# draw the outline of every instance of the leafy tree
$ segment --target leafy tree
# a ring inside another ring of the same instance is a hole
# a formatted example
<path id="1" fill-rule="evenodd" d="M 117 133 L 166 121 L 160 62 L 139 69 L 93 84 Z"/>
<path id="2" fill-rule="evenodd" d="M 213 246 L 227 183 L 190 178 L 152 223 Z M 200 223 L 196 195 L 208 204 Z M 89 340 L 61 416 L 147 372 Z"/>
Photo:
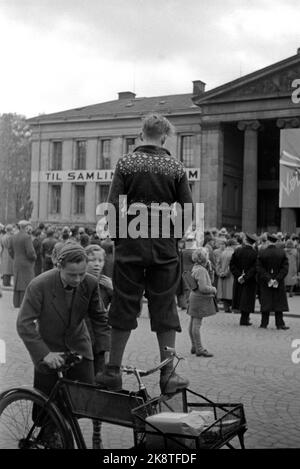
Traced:
<path id="1" fill-rule="evenodd" d="M 24 218 L 24 203 L 30 199 L 31 155 L 31 144 L 30 142 L 31 132 L 24 116 L 16 114 L 10 113 L 0 115 L 0 198 L 1 202 L 0 207 L 0 222 L 7 223 L 15 222 L 21 218 Z"/>

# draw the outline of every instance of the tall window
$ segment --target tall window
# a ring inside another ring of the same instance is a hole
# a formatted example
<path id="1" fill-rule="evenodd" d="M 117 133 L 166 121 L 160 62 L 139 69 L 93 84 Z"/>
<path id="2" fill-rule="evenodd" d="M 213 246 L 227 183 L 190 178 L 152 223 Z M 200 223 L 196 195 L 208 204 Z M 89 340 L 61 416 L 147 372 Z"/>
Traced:
<path id="1" fill-rule="evenodd" d="M 85 185 L 74 184 L 74 214 L 81 215 L 85 213 Z"/>
<path id="2" fill-rule="evenodd" d="M 55 214 L 60 214 L 61 210 L 61 185 L 57 185 L 51 184 L 50 187 L 50 213 Z"/>
<path id="3" fill-rule="evenodd" d="M 111 167 L 111 140 L 101 140 L 100 143 L 100 169 L 110 169 Z"/>
<path id="4" fill-rule="evenodd" d="M 76 141 L 76 147 L 75 166 L 75 170 L 82 170 L 86 169 L 86 141 L 82 140 L 83 141 Z"/>
<path id="5" fill-rule="evenodd" d="M 194 136 L 192 135 L 184 135 L 186 136 L 181 136 L 180 153 L 180 159 L 183 163 L 185 167 L 193 167 L 194 162 L 193 160 L 193 156 Z"/>
<path id="6" fill-rule="evenodd" d="M 125 152 L 128 153 L 132 151 L 133 151 L 133 150 L 135 146 L 135 140 L 137 139 L 133 138 L 126 138 L 125 145 L 126 143 L 125 148 Z"/>
<path id="7" fill-rule="evenodd" d="M 106 202 L 108 197 L 110 185 L 108 184 L 104 184 L 100 183 L 99 185 L 98 183 L 98 204 Z"/>
<path id="8" fill-rule="evenodd" d="M 62 168 L 62 142 L 60 141 L 56 141 L 58 142 L 53 142 L 52 147 L 52 153 L 51 170 L 61 170 Z"/>

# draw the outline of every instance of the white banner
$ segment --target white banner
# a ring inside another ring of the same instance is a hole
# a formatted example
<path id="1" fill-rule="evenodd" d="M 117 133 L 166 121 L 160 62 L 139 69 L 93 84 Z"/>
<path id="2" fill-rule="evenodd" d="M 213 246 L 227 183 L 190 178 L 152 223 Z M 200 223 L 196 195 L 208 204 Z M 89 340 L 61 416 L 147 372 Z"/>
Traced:
<path id="1" fill-rule="evenodd" d="M 31 176 L 31 182 L 35 183 L 40 182 L 54 183 L 75 182 L 98 182 L 109 183 L 112 181 L 114 170 L 110 169 L 111 170 L 82 170 L 60 171 L 43 171 L 39 172 L 35 171 L 32 171 Z M 186 172 L 189 182 L 196 181 L 200 181 L 200 168 L 187 168 Z"/>

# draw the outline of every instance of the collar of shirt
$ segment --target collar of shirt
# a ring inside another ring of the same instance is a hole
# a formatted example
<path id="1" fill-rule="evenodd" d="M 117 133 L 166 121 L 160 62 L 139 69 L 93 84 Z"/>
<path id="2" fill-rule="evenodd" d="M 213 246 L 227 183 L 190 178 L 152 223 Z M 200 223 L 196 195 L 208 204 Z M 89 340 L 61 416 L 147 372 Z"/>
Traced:
<path id="1" fill-rule="evenodd" d="M 133 152 L 145 152 L 145 153 L 157 155 L 157 154 L 161 155 L 166 154 L 170 156 L 172 154 L 167 149 L 163 147 L 159 147 L 154 145 L 142 145 L 135 148 L 134 148 Z"/>
<path id="2" fill-rule="evenodd" d="M 62 279 L 61 275 L 60 274 L 60 278 L 63 288 L 65 289 L 63 290 L 70 291 L 76 290 L 76 287 L 73 287 L 69 285 Z"/>

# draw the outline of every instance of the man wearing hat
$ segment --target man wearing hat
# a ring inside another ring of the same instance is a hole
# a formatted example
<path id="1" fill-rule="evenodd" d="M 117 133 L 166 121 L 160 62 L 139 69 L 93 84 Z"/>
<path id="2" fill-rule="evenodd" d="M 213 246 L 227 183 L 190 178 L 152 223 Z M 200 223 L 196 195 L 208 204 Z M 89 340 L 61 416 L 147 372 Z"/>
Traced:
<path id="1" fill-rule="evenodd" d="M 257 264 L 257 280 L 259 284 L 260 292 L 261 313 L 262 313 L 261 323 L 260 328 L 267 328 L 269 321 L 269 315 L 272 310 L 275 314 L 275 324 L 278 330 L 286 330 L 290 328 L 285 325 L 283 318 L 283 311 L 289 311 L 289 310 L 285 288 L 284 279 L 288 273 L 288 260 L 284 250 L 276 247 L 276 243 L 278 239 L 276 235 L 267 233 L 268 246 L 259 252 Z"/>
<path id="2" fill-rule="evenodd" d="M 19 232 L 12 236 L 9 243 L 8 251 L 13 260 L 14 289 L 13 290 L 13 304 L 16 309 L 21 305 L 27 286 L 34 277 L 34 264 L 36 259 L 36 255 L 31 237 L 27 232 L 27 228 L 32 224 L 26 220 L 21 220 L 18 224 L 19 228 Z"/>
<path id="3" fill-rule="evenodd" d="M 55 370 L 63 364 L 62 352 L 75 351 L 83 356 L 82 362 L 69 370 L 64 375 L 69 378 L 89 383 L 94 382 L 94 357 L 99 365 L 104 361 L 105 352 L 109 350 L 110 330 L 107 320 L 107 313 L 99 295 L 99 291 L 97 279 L 87 273 L 87 256 L 85 251 L 80 245 L 73 243 L 67 243 L 60 251 L 57 267 L 43 273 L 35 278 L 28 286 L 17 320 L 17 330 L 27 349 L 34 364 L 34 387 L 48 395 L 53 387 L 57 380 L 57 374 Z M 92 349 L 92 342 L 84 318 L 89 318 L 93 333 L 94 344 Z"/>
<path id="4" fill-rule="evenodd" d="M 257 252 L 255 248 L 256 239 L 255 235 L 250 234 L 246 234 L 243 245 L 235 250 L 230 261 L 230 269 L 234 277 L 233 291 L 232 308 L 240 311 L 241 315 L 240 320 L 240 326 L 251 326 L 250 317 L 250 313 L 254 312 L 255 307 L 256 289 L 256 270 Z"/>

